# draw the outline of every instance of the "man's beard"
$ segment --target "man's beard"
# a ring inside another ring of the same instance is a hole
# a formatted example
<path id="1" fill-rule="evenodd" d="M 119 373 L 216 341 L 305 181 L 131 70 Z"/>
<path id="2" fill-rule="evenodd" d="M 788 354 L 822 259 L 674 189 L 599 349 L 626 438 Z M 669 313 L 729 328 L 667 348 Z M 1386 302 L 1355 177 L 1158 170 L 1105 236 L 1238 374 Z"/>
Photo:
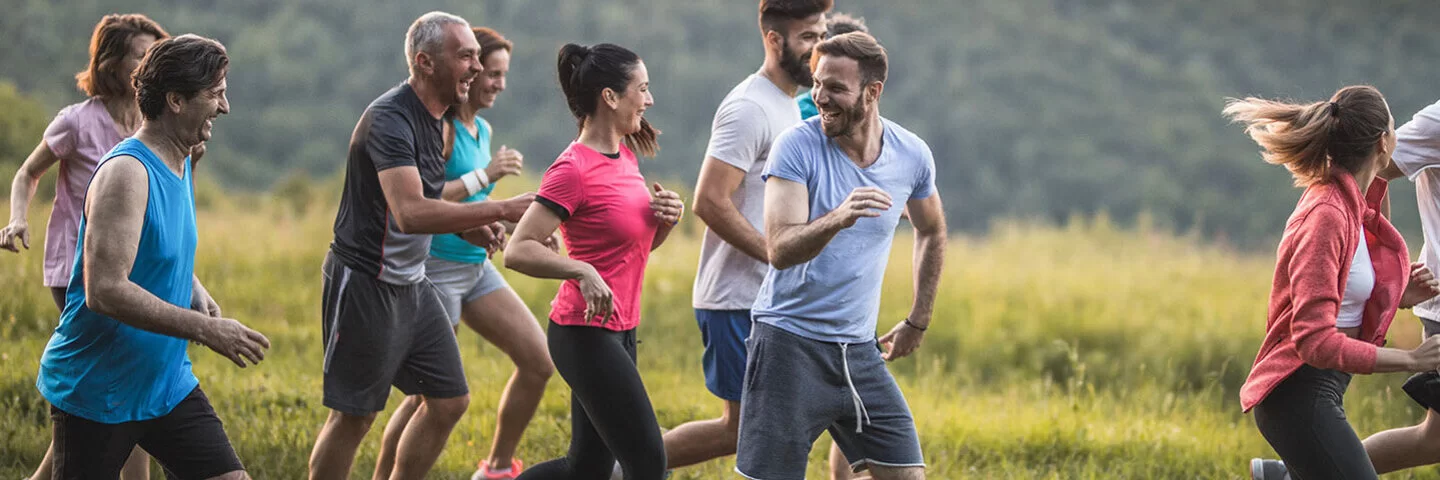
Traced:
<path id="1" fill-rule="evenodd" d="M 787 39 L 782 46 L 783 53 L 779 63 L 781 67 L 794 83 L 803 88 L 809 88 L 813 86 L 813 77 L 809 63 L 811 53 L 808 52 L 802 55 L 795 55 L 790 47 Z"/>
<path id="2" fill-rule="evenodd" d="M 825 129 L 825 124 L 823 116 L 825 109 L 821 109 L 822 119 L 821 125 L 823 133 L 828 137 L 835 138 L 847 136 L 853 133 L 857 125 L 864 119 L 866 110 L 866 94 L 862 92 L 861 97 L 855 104 L 847 108 L 839 108 L 833 109 L 839 111 L 833 130 Z"/>

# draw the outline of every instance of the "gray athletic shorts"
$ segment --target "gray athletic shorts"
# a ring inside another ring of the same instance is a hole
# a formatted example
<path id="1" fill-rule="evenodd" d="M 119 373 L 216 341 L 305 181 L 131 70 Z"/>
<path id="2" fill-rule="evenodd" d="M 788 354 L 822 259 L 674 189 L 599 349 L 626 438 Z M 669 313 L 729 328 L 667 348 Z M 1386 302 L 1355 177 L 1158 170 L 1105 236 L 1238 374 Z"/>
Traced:
<path id="1" fill-rule="evenodd" d="M 1423 329 L 1423 334 L 1425 337 L 1440 334 L 1440 322 L 1422 317 L 1419 317 L 1422 323 Z"/>
<path id="2" fill-rule="evenodd" d="M 924 462 L 913 418 L 903 395 L 888 370 L 874 341 L 845 345 L 808 339 L 767 324 L 756 322 L 747 341 L 748 356 L 741 405 L 736 471 L 747 478 L 768 480 L 804 479 L 809 452 L 822 431 L 828 431 L 856 472 L 873 465 L 895 467 L 924 467 Z"/>
<path id="3" fill-rule="evenodd" d="M 324 405 L 339 412 L 355 415 L 366 415 L 383 411 L 392 385 L 407 395 L 422 395 L 435 398 L 451 398 L 467 395 L 468 389 L 456 340 L 437 289 L 427 279 L 412 285 L 394 285 L 352 270 L 332 255 L 327 255 L 324 265 L 322 324 L 324 347 L 323 377 Z"/>
<path id="4" fill-rule="evenodd" d="M 480 264 L 457 262 L 431 257 L 426 262 L 426 274 L 430 281 L 439 289 L 442 301 L 452 327 L 459 325 L 463 305 L 507 286 L 507 282 L 490 260 Z"/>

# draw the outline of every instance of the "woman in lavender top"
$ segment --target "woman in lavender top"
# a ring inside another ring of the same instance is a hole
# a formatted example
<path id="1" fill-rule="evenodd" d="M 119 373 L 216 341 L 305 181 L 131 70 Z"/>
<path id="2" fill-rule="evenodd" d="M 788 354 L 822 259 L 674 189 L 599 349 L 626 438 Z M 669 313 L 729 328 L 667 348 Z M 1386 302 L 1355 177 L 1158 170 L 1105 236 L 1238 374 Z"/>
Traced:
<path id="1" fill-rule="evenodd" d="M 135 133 L 142 119 L 130 78 L 152 43 L 170 36 L 159 24 L 142 14 L 111 14 L 102 18 L 95 28 L 90 41 L 88 66 L 76 74 L 77 86 L 89 98 L 62 109 L 45 130 L 41 141 L 16 173 L 11 189 L 9 222 L 0 231 L 0 249 L 16 252 L 30 247 L 28 212 L 40 179 L 51 166 L 59 165 L 55 199 L 45 234 L 43 280 L 58 308 L 63 309 L 67 285 L 71 278 L 81 213 L 88 184 L 99 162 L 116 144 Z M 127 463 L 122 478 L 129 480 L 148 478 L 148 456 L 137 449 Z M 34 475 L 35 479 L 51 479 L 52 454 L 49 451 Z M 198 155 L 199 151 L 192 153 L 192 163 Z"/>

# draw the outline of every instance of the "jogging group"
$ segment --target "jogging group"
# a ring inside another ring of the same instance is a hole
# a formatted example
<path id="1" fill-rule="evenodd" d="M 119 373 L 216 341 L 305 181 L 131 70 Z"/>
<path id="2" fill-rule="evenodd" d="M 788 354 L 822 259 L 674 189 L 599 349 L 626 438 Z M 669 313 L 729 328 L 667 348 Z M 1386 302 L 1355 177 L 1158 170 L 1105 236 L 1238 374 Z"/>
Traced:
<path id="1" fill-rule="evenodd" d="M 508 355 L 516 367 L 501 396 L 491 450 L 478 463 L 475 479 L 661 479 L 677 468 L 735 454 L 737 474 L 752 478 L 804 478 L 811 446 L 825 430 L 835 439 L 831 458 L 836 477 L 923 478 L 925 465 L 911 412 L 885 364 L 915 352 L 929 327 L 947 239 L 932 153 L 924 140 L 878 113 L 888 69 L 887 53 L 858 18 L 832 12 L 829 0 L 762 0 L 757 9 L 764 63 L 729 92 L 717 109 L 691 207 L 706 227 L 694 288 L 695 319 L 703 338 L 705 386 L 718 398 L 718 417 L 661 429 L 636 365 L 644 271 L 650 258 L 687 214 L 681 195 L 643 177 L 638 158 L 656 156 L 659 132 L 644 116 L 653 105 L 649 73 L 640 55 L 622 46 L 566 44 L 554 59 L 560 92 L 579 129 L 553 132 L 570 143 L 545 170 L 537 192 L 491 199 L 496 182 L 523 172 L 524 155 L 490 140 L 500 119 L 482 117 L 505 89 L 514 46 L 500 32 L 436 11 L 414 19 L 403 40 L 409 76 L 366 107 L 350 138 L 333 240 L 323 262 L 319 329 L 323 334 L 323 403 L 330 411 L 310 452 L 309 479 L 348 479 L 357 450 L 394 387 L 406 395 L 388 419 L 373 479 L 424 479 L 471 402 L 455 333 L 463 323 Z M 88 68 L 77 76 L 89 99 L 61 110 L 15 178 L 10 222 L 0 234 L 0 249 L 30 248 L 27 214 L 41 174 L 59 163 L 59 185 L 45 240 L 45 280 L 62 315 L 41 359 L 36 387 L 51 407 L 54 438 L 35 479 L 147 478 L 152 457 L 171 479 L 249 478 L 186 355 L 187 343 L 196 342 L 243 367 L 263 361 L 271 344 L 266 336 L 227 316 L 195 274 L 196 214 L 193 182 L 216 118 L 229 112 L 227 48 L 213 39 L 191 34 L 174 36 L 143 14 L 108 15 L 94 28 Z M 526 467 L 515 451 L 554 371 L 571 389 L 571 441 L 566 456 Z M 909 316 L 877 338 L 880 289 L 892 241 L 903 216 L 915 229 L 915 299 Z M 504 278 L 516 274 L 562 281 L 542 326 Z"/>
<path id="2" fill-rule="evenodd" d="M 888 54 L 859 18 L 833 11 L 830 0 L 760 0 L 757 13 L 763 64 L 731 89 L 716 109 L 690 207 L 706 227 L 693 289 L 694 317 L 702 337 L 705 386 L 718 400 L 719 416 L 662 429 L 636 366 L 644 273 L 651 256 L 685 217 L 686 204 L 678 193 L 643 177 L 638 158 L 657 156 L 659 131 L 644 115 L 654 105 L 648 69 L 638 53 L 616 44 L 565 44 L 555 57 L 557 84 L 578 129 L 553 132 L 570 143 L 544 171 L 537 192 L 491 199 L 496 182 L 523 172 L 524 155 L 503 145 L 492 149 L 493 121 L 482 116 L 506 88 L 514 46 L 502 33 L 441 11 L 415 18 L 403 41 L 409 76 L 367 105 L 350 138 L 333 240 L 321 266 L 321 311 L 323 404 L 330 410 L 309 454 L 309 479 L 349 479 L 357 450 L 395 387 L 405 395 L 385 426 L 373 479 L 425 479 L 471 402 L 456 335 L 463 323 L 507 355 L 516 366 L 501 395 L 490 452 L 479 460 L 473 479 L 662 479 L 674 469 L 734 454 L 736 474 L 751 479 L 805 479 L 810 450 L 822 432 L 831 436 L 830 478 L 923 479 L 926 464 L 912 413 L 885 363 L 915 353 L 930 325 L 948 237 L 932 151 L 922 138 L 879 114 L 888 73 Z M 250 478 L 191 368 L 186 344 L 199 343 L 243 368 L 263 361 L 271 345 L 265 335 L 225 315 L 193 269 L 197 242 L 194 177 L 216 118 L 229 112 L 227 47 L 197 34 L 174 36 L 143 14 L 113 14 L 94 27 L 88 66 L 75 77 L 88 99 L 60 110 L 14 179 L 0 249 L 29 249 L 28 210 L 43 172 L 59 164 L 55 201 L 44 237 L 44 278 L 61 316 L 41 359 L 36 388 L 51 407 L 52 445 L 32 479 L 149 479 L 151 458 L 173 479 Z M 1287 167 L 1304 192 L 1280 240 L 1263 344 L 1241 392 L 1241 405 L 1281 459 L 1252 459 L 1248 473 L 1255 479 L 1375 478 L 1380 473 L 1440 462 L 1440 418 L 1432 409 L 1419 425 L 1359 438 L 1344 416 L 1343 398 L 1352 374 L 1417 371 L 1403 389 L 1427 409 L 1440 403 L 1440 284 L 1430 271 L 1440 266 L 1440 180 L 1440 108 L 1436 102 L 1397 129 L 1384 95 L 1371 86 L 1347 86 L 1322 102 L 1294 103 L 1255 98 L 1231 99 L 1223 111 L 1261 146 L 1264 160 Z M 566 456 L 526 467 L 516 454 L 521 439 L 555 371 L 571 388 L 571 439 Z M 878 335 L 881 284 L 900 220 L 914 227 L 913 298 L 909 314 Z M 1426 242 L 1416 263 L 1389 218 L 1388 180 L 1413 180 Z M 501 269 L 562 282 L 542 325 L 506 281 Z M 1400 308 L 1414 308 L 1427 336 L 1414 350 L 1386 348 L 1386 331 Z"/>

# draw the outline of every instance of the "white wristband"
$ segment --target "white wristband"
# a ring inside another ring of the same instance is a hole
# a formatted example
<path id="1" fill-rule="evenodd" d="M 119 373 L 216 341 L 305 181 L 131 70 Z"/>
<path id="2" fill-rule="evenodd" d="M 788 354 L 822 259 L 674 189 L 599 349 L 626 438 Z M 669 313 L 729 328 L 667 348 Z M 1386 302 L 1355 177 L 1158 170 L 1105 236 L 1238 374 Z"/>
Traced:
<path id="1" fill-rule="evenodd" d="M 467 192 L 467 196 L 472 196 L 485 187 L 480 185 L 480 181 L 475 175 L 465 174 L 460 177 L 460 178 Z"/>
<path id="2" fill-rule="evenodd" d="M 480 184 L 480 189 L 488 187 L 491 183 L 487 173 L 483 169 L 476 169 L 472 171 L 475 175 Z"/>

